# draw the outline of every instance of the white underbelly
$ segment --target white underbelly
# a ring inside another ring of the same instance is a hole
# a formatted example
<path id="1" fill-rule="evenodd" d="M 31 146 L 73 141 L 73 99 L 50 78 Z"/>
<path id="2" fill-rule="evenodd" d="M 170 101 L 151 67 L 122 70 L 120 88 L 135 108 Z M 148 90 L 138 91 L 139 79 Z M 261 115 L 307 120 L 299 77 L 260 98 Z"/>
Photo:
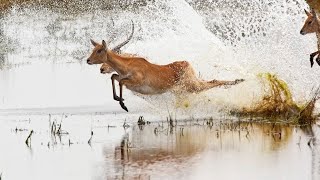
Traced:
<path id="1" fill-rule="evenodd" d="M 143 94 L 160 94 L 165 92 L 166 91 L 159 89 L 161 90 L 153 88 L 147 85 L 142 85 L 144 86 L 140 86 L 128 87 L 127 85 L 127 88 L 135 92 Z"/>

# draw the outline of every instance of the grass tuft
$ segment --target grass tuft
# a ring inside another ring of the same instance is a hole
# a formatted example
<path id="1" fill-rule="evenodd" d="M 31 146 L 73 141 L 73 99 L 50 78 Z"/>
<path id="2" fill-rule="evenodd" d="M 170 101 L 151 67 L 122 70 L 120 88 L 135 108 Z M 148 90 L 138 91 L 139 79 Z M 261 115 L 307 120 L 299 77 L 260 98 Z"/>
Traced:
<path id="1" fill-rule="evenodd" d="M 318 100 L 320 91 L 319 88 L 315 90 L 310 100 L 303 104 L 299 105 L 293 100 L 291 92 L 286 82 L 280 79 L 275 75 L 268 73 L 258 75 L 261 80 L 263 84 L 268 86 L 266 92 L 263 96 L 261 100 L 249 107 L 246 107 L 240 110 L 234 110 L 230 113 L 240 116 L 257 117 L 267 117 L 275 121 L 281 119 L 281 120 L 285 119 L 289 122 L 303 124 L 311 124 L 315 119 L 313 113 L 316 101 Z"/>

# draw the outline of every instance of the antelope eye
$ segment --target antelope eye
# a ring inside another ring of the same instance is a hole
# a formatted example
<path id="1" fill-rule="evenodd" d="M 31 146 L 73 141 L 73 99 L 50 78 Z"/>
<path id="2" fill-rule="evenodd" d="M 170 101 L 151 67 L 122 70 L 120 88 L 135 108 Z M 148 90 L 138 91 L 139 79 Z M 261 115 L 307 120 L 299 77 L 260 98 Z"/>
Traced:
<path id="1" fill-rule="evenodd" d="M 100 54 L 102 51 L 102 49 L 100 49 L 96 51 L 98 52 L 96 53 Z"/>
<path id="2" fill-rule="evenodd" d="M 308 24 L 310 25 L 312 22 L 313 21 L 309 21 Z"/>

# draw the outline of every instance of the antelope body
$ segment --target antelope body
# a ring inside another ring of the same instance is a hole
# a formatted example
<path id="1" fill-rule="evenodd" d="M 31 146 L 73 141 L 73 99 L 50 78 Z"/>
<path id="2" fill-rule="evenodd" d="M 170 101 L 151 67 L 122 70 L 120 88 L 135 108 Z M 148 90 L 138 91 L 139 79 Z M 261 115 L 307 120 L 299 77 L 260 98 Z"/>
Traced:
<path id="1" fill-rule="evenodd" d="M 301 35 L 305 35 L 311 33 L 320 33 L 320 22 L 314 10 L 313 10 L 310 12 L 309 13 L 306 9 L 305 12 L 307 16 L 307 19 L 306 19 L 304 24 L 300 32 Z M 320 66 L 320 55 L 319 57 L 320 50 L 319 50 L 315 52 L 310 54 L 310 60 L 311 66 L 312 68 L 314 64 L 314 60 L 313 60 L 316 55 L 318 55 L 316 59 L 317 64 Z"/>

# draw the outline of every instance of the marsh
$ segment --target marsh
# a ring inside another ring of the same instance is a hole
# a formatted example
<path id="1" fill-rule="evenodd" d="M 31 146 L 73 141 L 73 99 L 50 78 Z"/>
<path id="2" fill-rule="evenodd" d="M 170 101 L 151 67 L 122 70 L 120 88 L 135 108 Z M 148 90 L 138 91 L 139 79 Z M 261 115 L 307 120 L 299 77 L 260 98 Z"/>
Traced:
<path id="1" fill-rule="evenodd" d="M 317 42 L 314 36 L 301 36 L 299 32 L 305 20 L 304 10 L 309 8 L 304 0 L 285 2 L 273 0 L 261 1 L 218 1 L 178 0 L 152 1 L 135 0 L 129 1 L 68 1 L 57 3 L 45 1 L 19 1 L 1 1 L 0 26 L 0 170 L 1 179 L 178 179 L 320 179 L 319 147 L 319 102 L 314 102 L 313 119 L 311 125 L 288 122 L 286 118 L 275 119 L 270 116 L 256 119 L 231 115 L 230 110 L 241 110 L 265 99 L 265 93 L 272 88 L 259 79 L 259 74 L 273 74 L 287 85 L 278 95 L 286 103 L 288 98 L 297 109 L 313 98 L 320 74 L 317 66 L 310 69 L 309 54 L 311 49 L 316 47 Z M 215 88 L 202 93 L 183 95 L 177 98 L 169 93 L 150 97 L 129 92 L 124 95 L 125 103 L 130 109 L 129 113 L 124 112 L 113 99 L 110 75 L 100 74 L 100 66 L 87 66 L 86 60 L 92 49 L 90 39 L 107 41 L 112 47 L 125 40 L 131 31 L 131 20 L 135 21 L 135 32 L 130 42 L 121 49 L 125 52 L 142 56 L 157 64 L 166 64 L 179 60 L 186 60 L 197 70 L 196 75 L 202 79 L 232 79 L 243 78 L 247 80 L 233 88 Z M 140 127 L 136 124 L 141 115 L 150 123 Z M 57 129 L 52 134 L 53 121 Z M 33 132 L 26 145 L 25 140 Z M 274 93 L 280 92 L 273 88 Z"/>

